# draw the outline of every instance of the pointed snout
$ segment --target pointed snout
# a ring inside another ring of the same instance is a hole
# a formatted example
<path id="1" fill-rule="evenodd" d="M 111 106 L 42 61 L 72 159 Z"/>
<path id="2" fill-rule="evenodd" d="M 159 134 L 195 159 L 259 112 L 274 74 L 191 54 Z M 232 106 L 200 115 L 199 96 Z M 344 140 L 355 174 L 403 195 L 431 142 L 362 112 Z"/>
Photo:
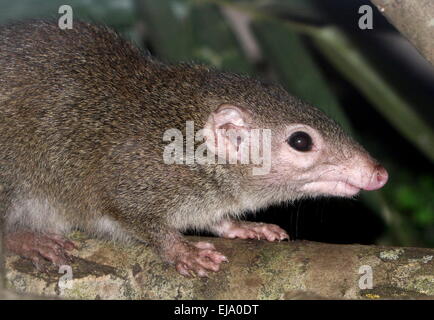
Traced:
<path id="1" fill-rule="evenodd" d="M 380 165 L 377 165 L 374 169 L 370 180 L 367 185 L 363 187 L 364 190 L 368 190 L 368 191 L 380 189 L 381 188 L 387 183 L 388 179 L 388 173 L 384 167 Z"/>

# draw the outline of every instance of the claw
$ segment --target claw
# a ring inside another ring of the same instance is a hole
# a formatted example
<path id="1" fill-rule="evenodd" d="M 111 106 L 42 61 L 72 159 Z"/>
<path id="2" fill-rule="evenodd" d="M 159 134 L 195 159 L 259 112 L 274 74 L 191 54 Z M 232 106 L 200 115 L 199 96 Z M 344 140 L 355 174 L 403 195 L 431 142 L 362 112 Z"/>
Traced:
<path id="1" fill-rule="evenodd" d="M 67 252 L 77 247 L 72 242 L 63 238 L 59 235 L 49 234 L 40 234 L 27 231 L 18 231 L 20 232 L 8 233 L 5 237 L 5 241 L 6 249 L 32 261 L 37 270 L 45 272 L 47 271 L 47 261 L 57 266 L 68 264 L 72 262 L 72 258 Z"/>
<path id="2" fill-rule="evenodd" d="M 258 240 L 265 239 L 268 241 L 279 241 L 290 238 L 289 237 L 285 230 L 276 225 L 270 224 L 250 222 L 244 222 L 226 221 L 215 227 L 216 232 L 221 236 L 227 238 L 256 239 Z"/>
<path id="3" fill-rule="evenodd" d="M 200 242 L 192 244 L 186 242 L 182 242 L 168 249 L 166 254 L 171 262 L 175 263 L 176 269 L 181 275 L 188 277 L 209 277 L 208 271 L 217 272 L 220 268 L 220 263 L 227 260 L 227 258 L 216 250 L 213 244 L 205 242 Z"/>

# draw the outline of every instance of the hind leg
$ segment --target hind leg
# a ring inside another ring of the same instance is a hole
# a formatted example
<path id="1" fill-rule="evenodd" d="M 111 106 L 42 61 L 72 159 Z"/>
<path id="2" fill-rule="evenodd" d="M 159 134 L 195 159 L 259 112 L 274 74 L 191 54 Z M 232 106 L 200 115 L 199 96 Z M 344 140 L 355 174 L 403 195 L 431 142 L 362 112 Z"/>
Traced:
<path id="1" fill-rule="evenodd" d="M 17 254 L 32 261 L 36 268 L 41 271 L 45 271 L 48 261 L 57 266 L 69 264 L 73 261 L 67 252 L 75 248 L 74 243 L 56 234 L 43 234 L 30 231 L 15 231 L 15 232 L 6 233 L 4 241 L 5 247 L 7 251 Z"/>
<path id="2" fill-rule="evenodd" d="M 49 262 L 58 266 L 71 263 L 71 259 L 67 251 L 71 250 L 75 247 L 73 243 L 59 235 L 51 232 L 58 230 L 56 223 L 60 222 L 56 209 L 45 200 L 41 199 L 23 196 L 18 199 L 10 189 L 9 192 L 3 193 L 0 197 L 4 205 L 2 211 L 4 222 L 4 247 L 7 252 L 14 253 L 32 261 L 36 268 L 41 271 L 45 271 Z"/>

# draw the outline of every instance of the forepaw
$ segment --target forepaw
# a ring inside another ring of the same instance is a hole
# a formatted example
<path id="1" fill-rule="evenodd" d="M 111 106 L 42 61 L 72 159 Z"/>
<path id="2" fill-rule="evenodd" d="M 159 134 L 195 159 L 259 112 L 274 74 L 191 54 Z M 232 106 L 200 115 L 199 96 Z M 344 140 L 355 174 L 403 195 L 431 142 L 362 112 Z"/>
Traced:
<path id="1" fill-rule="evenodd" d="M 220 263 L 228 261 L 226 257 L 215 249 L 214 245 L 210 243 L 204 242 L 191 243 L 187 242 L 183 242 L 171 247 L 169 255 L 174 258 L 168 259 L 174 263 L 177 271 L 182 275 L 188 277 L 192 276 L 207 277 L 210 271 L 217 272 L 220 268 Z"/>
<path id="2" fill-rule="evenodd" d="M 215 228 L 219 236 L 232 239 L 236 238 L 245 239 L 264 239 L 270 241 L 280 241 L 285 239 L 289 239 L 287 232 L 278 226 L 273 224 L 269 224 L 252 222 L 225 221 Z"/>
<path id="3" fill-rule="evenodd" d="M 32 262 L 39 271 L 47 271 L 47 263 L 51 262 L 53 264 L 57 266 L 66 265 L 71 263 L 73 258 L 66 252 L 76 248 L 74 243 L 66 239 L 59 235 L 53 234 L 41 234 L 25 231 L 15 232 L 6 234 L 5 239 L 6 248 L 7 250 L 19 255 L 32 261 Z"/>

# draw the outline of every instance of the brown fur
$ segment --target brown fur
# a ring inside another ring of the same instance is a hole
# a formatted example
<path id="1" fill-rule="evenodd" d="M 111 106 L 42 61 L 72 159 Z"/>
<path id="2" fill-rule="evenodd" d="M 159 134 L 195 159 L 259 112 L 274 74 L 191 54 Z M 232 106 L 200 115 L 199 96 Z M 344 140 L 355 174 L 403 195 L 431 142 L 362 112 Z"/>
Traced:
<path id="1" fill-rule="evenodd" d="M 158 247 L 164 247 L 180 237 L 179 232 L 188 228 L 207 229 L 225 217 L 242 215 L 246 210 L 254 210 L 276 202 L 295 199 L 304 195 L 293 192 L 290 181 L 283 187 L 262 187 L 247 176 L 245 166 L 221 165 L 165 165 L 162 160 L 164 130 L 171 128 L 184 128 L 186 121 L 194 121 L 196 129 L 203 127 L 210 113 L 223 103 L 242 105 L 252 111 L 254 123 L 261 128 L 279 128 L 288 123 L 304 123 L 317 129 L 327 141 L 335 146 L 337 157 L 341 145 L 347 146 L 347 150 L 363 150 L 331 120 L 318 110 L 289 95 L 280 87 L 242 76 L 187 64 L 165 65 L 144 54 L 110 30 L 75 21 L 73 30 L 60 30 L 54 22 L 34 21 L 6 26 L 0 29 L 0 178 L 8 188 L 2 200 L 7 206 L 6 215 L 10 228 L 30 228 L 43 232 L 64 232 L 77 227 L 97 234 L 106 233 L 117 238 L 132 238 L 149 242 Z"/>

